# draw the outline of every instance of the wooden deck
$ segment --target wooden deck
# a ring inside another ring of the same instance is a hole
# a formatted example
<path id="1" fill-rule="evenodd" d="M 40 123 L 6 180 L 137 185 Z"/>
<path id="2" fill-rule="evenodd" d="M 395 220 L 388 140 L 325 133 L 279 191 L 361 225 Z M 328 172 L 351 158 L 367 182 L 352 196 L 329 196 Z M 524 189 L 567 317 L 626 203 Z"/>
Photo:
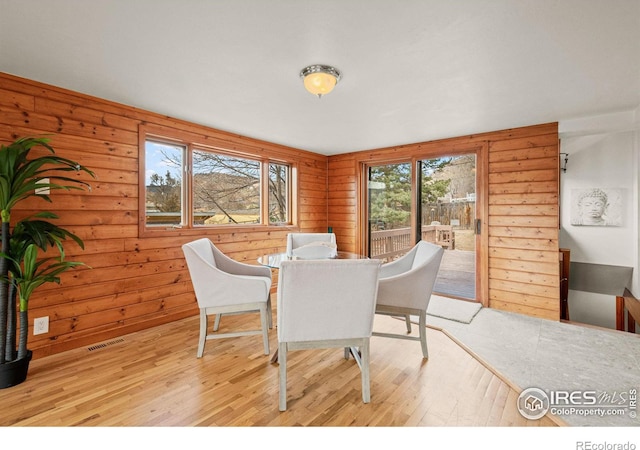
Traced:
<path id="1" fill-rule="evenodd" d="M 380 427 L 421 426 L 553 426 L 557 423 L 549 416 L 537 421 L 525 420 L 516 409 L 517 391 L 440 331 L 428 329 L 430 359 L 424 362 L 418 342 L 372 337 L 371 362 L 371 404 L 362 404 L 359 370 L 353 359 L 345 360 L 340 350 L 315 350 L 291 352 L 289 356 L 288 393 L 288 411 L 278 412 L 278 366 L 263 354 L 261 340 L 254 336 L 208 342 L 203 359 L 196 359 L 198 317 L 189 318 L 136 333 L 87 349 L 77 349 L 32 361 L 28 379 L 25 383 L 2 391 L 2 411 L 0 426 L 240 426 L 376 426 Z M 256 327 L 257 316 L 224 316 L 220 331 L 233 327 Z M 376 317 L 375 330 L 402 332 L 405 322 L 388 317 Z M 274 329 L 270 334 L 271 351 L 276 349 L 276 333 Z"/>
<path id="2" fill-rule="evenodd" d="M 475 252 L 471 251 L 457 250 L 445 250 L 434 288 L 435 292 L 446 295 L 470 299 L 475 299 Z"/>
<path id="3" fill-rule="evenodd" d="M 434 290 L 438 293 L 449 296 L 475 300 L 476 295 L 475 286 L 475 253 L 473 249 L 475 245 L 474 240 L 475 236 L 472 230 L 452 230 L 451 225 L 427 225 L 422 227 L 421 239 L 444 247 L 444 253 Z M 382 231 L 372 231 L 371 236 L 371 256 L 387 262 L 404 255 L 413 246 L 410 228 L 399 228 Z"/>

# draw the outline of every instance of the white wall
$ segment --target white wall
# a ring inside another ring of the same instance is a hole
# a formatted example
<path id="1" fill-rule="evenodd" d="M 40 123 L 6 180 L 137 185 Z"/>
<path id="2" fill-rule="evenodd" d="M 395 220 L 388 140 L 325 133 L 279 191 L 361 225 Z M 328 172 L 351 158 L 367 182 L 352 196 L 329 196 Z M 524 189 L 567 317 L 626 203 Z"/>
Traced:
<path id="1" fill-rule="evenodd" d="M 640 249 L 640 225 L 638 217 L 640 209 L 640 186 L 639 182 L 640 162 L 640 106 L 634 110 L 567 121 L 559 123 L 561 143 L 561 152 L 570 154 L 566 173 L 561 172 L 560 189 L 560 214 L 561 220 L 560 247 L 571 249 L 571 260 L 578 262 L 633 267 L 633 280 L 630 288 L 636 298 L 640 298 L 640 275 L 639 271 Z M 571 190 L 591 187 L 622 189 L 623 198 L 622 225 L 618 227 L 603 227 L 571 226 L 570 221 Z M 615 297 L 571 290 L 569 294 L 570 319 L 615 329 Z"/>

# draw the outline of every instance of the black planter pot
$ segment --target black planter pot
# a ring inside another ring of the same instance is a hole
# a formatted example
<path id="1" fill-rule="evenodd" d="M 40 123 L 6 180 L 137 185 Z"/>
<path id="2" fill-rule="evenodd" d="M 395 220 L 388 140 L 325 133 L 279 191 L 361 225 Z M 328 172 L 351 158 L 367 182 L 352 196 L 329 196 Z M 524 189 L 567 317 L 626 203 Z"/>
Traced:
<path id="1" fill-rule="evenodd" d="M 26 380 L 29 364 L 32 358 L 32 351 L 29 350 L 26 357 L 3 364 L 0 364 L 0 389 L 8 388 L 20 384 Z"/>

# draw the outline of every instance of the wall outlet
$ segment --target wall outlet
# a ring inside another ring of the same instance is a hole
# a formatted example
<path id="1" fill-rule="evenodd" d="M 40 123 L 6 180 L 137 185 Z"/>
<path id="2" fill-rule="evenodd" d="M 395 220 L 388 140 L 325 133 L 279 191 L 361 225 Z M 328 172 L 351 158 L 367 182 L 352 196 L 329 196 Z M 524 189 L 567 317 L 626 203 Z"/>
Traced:
<path id="1" fill-rule="evenodd" d="M 49 318 L 47 315 L 46 317 L 36 318 L 34 320 L 34 325 L 33 334 L 36 335 L 47 333 L 48 333 L 49 329 Z"/>

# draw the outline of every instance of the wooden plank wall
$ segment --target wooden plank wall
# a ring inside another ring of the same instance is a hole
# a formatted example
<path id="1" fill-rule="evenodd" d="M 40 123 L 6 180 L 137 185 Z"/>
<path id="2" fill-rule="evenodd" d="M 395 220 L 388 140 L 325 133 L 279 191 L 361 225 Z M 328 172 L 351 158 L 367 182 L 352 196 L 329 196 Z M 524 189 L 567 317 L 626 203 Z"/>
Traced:
<path id="1" fill-rule="evenodd" d="M 558 241 L 559 219 L 559 170 L 558 166 L 559 146 L 557 127 L 547 131 L 534 128 L 529 136 L 518 133 L 504 139 L 489 141 L 488 206 L 488 229 L 489 305 L 494 308 L 555 320 L 560 320 L 559 281 L 559 245 Z"/>
<path id="2" fill-rule="evenodd" d="M 383 163 L 468 152 L 478 148 L 478 206 L 485 229 L 480 247 L 481 259 L 479 270 L 482 287 L 479 300 L 486 306 L 555 320 L 559 320 L 559 288 L 558 235 L 559 219 L 558 196 L 559 181 L 558 158 L 559 149 L 557 123 L 553 123 L 428 142 L 329 156 L 329 222 L 336 232 L 339 246 L 347 251 L 363 252 L 365 247 L 358 233 L 362 215 L 358 213 L 364 208 L 359 176 L 362 165 Z"/>
<path id="3" fill-rule="evenodd" d="M 52 192 L 52 205 L 34 198 L 13 213 L 15 217 L 28 215 L 35 208 L 44 208 L 60 215 L 57 223 L 80 236 L 85 242 L 84 252 L 71 243 L 66 246 L 69 259 L 85 262 L 92 269 L 80 268 L 63 274 L 61 285 L 47 285 L 35 292 L 30 305 L 31 326 L 34 317 L 50 316 L 50 332 L 33 337 L 30 329 L 29 346 L 37 357 L 110 339 L 138 330 L 197 314 L 197 308 L 181 248 L 181 244 L 207 235 L 233 259 L 253 263 L 262 254 L 285 250 L 288 231 L 321 232 L 327 229 L 327 157 L 220 131 L 13 76 L 0 73 L 0 141 L 5 144 L 24 136 L 52 135 L 52 143 L 57 155 L 75 160 L 93 170 L 97 176 L 96 180 L 85 177 L 92 185 L 92 191 Z M 181 230 L 169 237 L 138 237 L 138 129 L 141 124 L 170 128 L 204 136 L 211 142 L 226 148 L 238 148 L 250 154 L 282 156 L 294 161 L 297 167 L 298 226 L 292 227 L 239 227 L 189 231 Z"/>

